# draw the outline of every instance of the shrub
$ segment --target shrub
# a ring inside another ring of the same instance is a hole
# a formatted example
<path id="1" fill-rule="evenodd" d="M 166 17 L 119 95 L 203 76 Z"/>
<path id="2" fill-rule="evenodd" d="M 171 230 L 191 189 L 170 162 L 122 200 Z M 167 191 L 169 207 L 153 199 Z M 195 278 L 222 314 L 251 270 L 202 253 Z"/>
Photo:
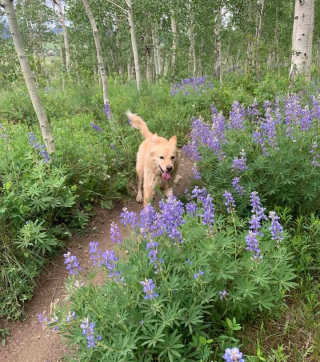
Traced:
<path id="1" fill-rule="evenodd" d="M 160 211 L 156 212 L 150 205 L 141 212 L 140 216 L 125 210 L 122 214 L 122 222 L 132 230 L 131 237 L 122 242 L 116 225 L 111 225 L 111 238 L 119 244 L 121 259 L 114 250 L 100 251 L 97 242 L 90 243 L 90 257 L 96 268 L 103 268 L 106 274 L 105 283 L 99 287 L 91 281 L 84 281 L 77 258 L 66 253 L 66 263 L 71 275 L 67 283 L 68 302 L 61 307 L 57 306 L 50 320 L 42 315 L 38 316 L 41 322 L 68 337 L 70 343 L 78 346 L 77 357 L 82 361 L 152 361 L 159 358 L 164 361 L 210 361 L 222 355 L 218 350 L 222 351 L 239 343 L 233 334 L 241 328 L 238 323 L 262 314 L 274 315 L 284 303 L 285 293 L 296 284 L 291 281 L 295 277 L 285 245 L 281 241 L 283 234 L 276 215 L 271 213 L 271 222 L 265 221 L 264 208 L 260 205 L 258 195 L 254 194 L 252 219 L 249 234 L 247 222 L 238 217 L 229 194 L 226 201 L 229 213 L 227 217 L 215 214 L 211 196 L 203 189 L 195 188 L 186 207 L 174 197 L 160 203 Z M 249 240 L 248 236 L 255 236 L 256 244 Z M 226 350 L 225 357 L 229 356 L 232 350 Z"/>
<path id="2" fill-rule="evenodd" d="M 320 200 L 319 195 L 320 185 L 318 181 L 320 176 L 319 150 L 318 146 L 319 138 L 318 123 L 320 119 L 320 113 L 319 100 L 313 96 L 311 105 L 303 106 L 298 96 L 293 96 L 280 103 L 266 102 L 263 116 L 254 104 L 247 112 L 238 102 L 234 104 L 228 121 L 212 107 L 212 124 L 207 124 L 200 119 L 192 121 L 192 129 L 191 140 L 185 148 L 185 152 L 197 163 L 204 183 L 215 199 L 221 200 L 222 191 L 226 189 L 236 193 L 236 200 L 243 215 L 248 213 L 250 191 L 257 190 L 268 209 L 272 209 L 276 206 L 284 208 L 290 208 L 293 216 L 308 214 L 312 212 L 318 214 L 320 210 Z M 246 167 L 239 169 L 239 163 L 244 162 Z"/>

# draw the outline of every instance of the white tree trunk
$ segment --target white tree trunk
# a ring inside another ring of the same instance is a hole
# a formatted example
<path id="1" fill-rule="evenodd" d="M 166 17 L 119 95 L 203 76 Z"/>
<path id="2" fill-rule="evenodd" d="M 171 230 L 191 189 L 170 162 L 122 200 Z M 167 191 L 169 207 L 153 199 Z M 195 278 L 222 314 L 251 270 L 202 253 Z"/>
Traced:
<path id="1" fill-rule="evenodd" d="M 189 2 L 188 6 L 189 14 L 189 38 L 190 44 L 189 53 L 189 57 L 190 67 L 192 71 L 192 74 L 195 78 L 197 70 L 196 53 L 195 47 L 194 32 L 194 16 L 191 9 L 191 5 Z"/>
<path id="2" fill-rule="evenodd" d="M 56 32 L 58 40 L 58 43 L 60 55 L 60 61 L 62 66 L 62 70 L 64 70 L 64 59 L 62 46 L 59 31 L 59 26 L 55 11 L 55 4 L 56 4 L 54 0 L 52 0 L 53 11 L 55 15 L 55 24 Z M 63 71 L 61 72 L 62 82 L 62 86 L 63 92 L 65 89 L 65 81 Z"/>
<path id="3" fill-rule="evenodd" d="M 44 110 L 37 90 L 35 81 L 34 76 L 31 70 L 28 58 L 24 48 L 16 17 L 12 0 L 1 0 L 0 2 L 4 8 L 7 18 L 9 25 L 10 31 L 13 39 L 14 45 L 21 67 L 22 71 L 27 87 L 29 94 L 39 122 L 42 136 L 48 153 L 51 154 L 55 151 L 55 147 L 54 140 L 51 134 L 48 120 L 46 114 Z"/>
<path id="4" fill-rule="evenodd" d="M 215 54 L 214 58 L 215 62 L 214 67 L 216 76 L 220 75 L 219 76 L 220 83 L 222 83 L 223 79 L 222 70 L 222 57 L 221 36 L 220 32 L 221 28 L 221 7 L 219 6 L 218 12 L 216 17 L 215 20 L 214 34 L 215 38 L 214 52 Z"/>
<path id="5" fill-rule="evenodd" d="M 311 78 L 312 45 L 313 39 L 314 17 L 314 0 L 296 0 L 293 33 L 293 52 L 290 72 L 289 76 L 291 81 L 295 80 L 299 74 L 303 75 L 308 83 Z"/>
<path id="6" fill-rule="evenodd" d="M 136 76 L 137 88 L 139 90 L 141 90 L 142 86 L 141 74 L 140 69 L 138 51 L 137 43 L 136 38 L 134 21 L 132 0 L 125 0 L 128 7 L 128 20 L 130 29 L 132 46 L 133 54 L 134 58 L 135 72 Z"/>
<path id="7" fill-rule="evenodd" d="M 151 83 L 150 74 L 150 61 L 149 48 L 146 44 L 145 48 L 146 64 L 146 78 L 149 85 Z"/>
<path id="8" fill-rule="evenodd" d="M 64 39 L 65 52 L 66 58 L 66 63 L 65 61 L 66 66 L 66 70 L 68 75 L 70 74 L 70 54 L 68 37 L 67 30 L 65 23 L 64 13 L 63 12 L 60 0 L 57 0 L 58 8 L 60 16 L 60 20 L 61 22 Z"/>
<path id="9" fill-rule="evenodd" d="M 98 64 L 101 80 L 103 92 L 103 100 L 104 104 L 108 103 L 109 105 L 108 84 L 107 79 L 103 58 L 99 35 L 98 32 L 95 19 L 94 19 L 90 8 L 87 0 L 82 0 L 85 7 L 86 11 L 88 17 L 92 28 L 94 39 L 97 55 Z"/>
<path id="10" fill-rule="evenodd" d="M 172 38 L 172 48 L 171 67 L 173 71 L 174 69 L 176 60 L 177 44 L 177 24 L 175 18 L 175 13 L 173 9 L 171 9 L 171 28 L 173 40 Z"/>
<path id="11" fill-rule="evenodd" d="M 129 58 L 127 64 L 128 80 L 129 81 L 131 80 L 132 76 L 132 71 L 131 58 Z"/>

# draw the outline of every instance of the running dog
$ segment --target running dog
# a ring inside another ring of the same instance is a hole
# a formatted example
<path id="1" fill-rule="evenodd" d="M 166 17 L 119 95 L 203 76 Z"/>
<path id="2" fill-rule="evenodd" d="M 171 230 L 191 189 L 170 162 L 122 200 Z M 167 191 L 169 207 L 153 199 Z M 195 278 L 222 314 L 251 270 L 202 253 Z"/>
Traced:
<path id="1" fill-rule="evenodd" d="M 137 158 L 136 168 L 138 180 L 138 191 L 136 199 L 139 203 L 143 201 L 144 207 L 154 199 L 156 186 L 159 186 L 167 198 L 172 192 L 172 187 L 177 173 L 179 161 L 179 155 L 177 147 L 177 137 L 173 136 L 168 140 L 150 132 L 145 122 L 138 116 L 128 111 L 127 115 L 131 124 L 134 128 L 139 129 L 142 135 L 145 139 L 141 144 L 138 151 Z"/>

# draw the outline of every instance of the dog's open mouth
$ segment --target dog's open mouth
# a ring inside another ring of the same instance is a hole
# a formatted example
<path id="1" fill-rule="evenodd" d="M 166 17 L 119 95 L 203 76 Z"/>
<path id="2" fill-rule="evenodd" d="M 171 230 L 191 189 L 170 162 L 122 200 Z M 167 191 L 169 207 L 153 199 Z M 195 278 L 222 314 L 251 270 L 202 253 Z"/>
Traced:
<path id="1" fill-rule="evenodd" d="M 162 178 L 165 180 L 169 180 L 171 177 L 171 173 L 168 171 L 163 171 L 160 165 L 159 166 L 159 167 L 162 173 Z"/>

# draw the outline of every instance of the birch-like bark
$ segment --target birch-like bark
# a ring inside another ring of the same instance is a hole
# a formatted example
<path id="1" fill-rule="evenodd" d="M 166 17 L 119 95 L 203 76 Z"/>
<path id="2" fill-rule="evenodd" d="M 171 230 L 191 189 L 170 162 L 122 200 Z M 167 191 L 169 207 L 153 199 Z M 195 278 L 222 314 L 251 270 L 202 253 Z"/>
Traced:
<path id="1" fill-rule="evenodd" d="M 129 58 L 127 64 L 128 80 L 129 81 L 131 80 L 132 76 L 132 69 L 131 58 Z"/>
<path id="2" fill-rule="evenodd" d="M 263 19 L 265 3 L 265 0 L 260 0 L 260 8 L 258 11 L 257 25 L 256 34 L 255 54 L 255 64 L 258 77 L 260 77 L 261 66 L 260 61 L 260 54 L 259 50 L 261 37 L 262 33 L 263 23 Z"/>
<path id="3" fill-rule="evenodd" d="M 151 83 L 150 74 L 150 50 L 148 46 L 146 44 L 145 48 L 146 64 L 146 78 L 149 85 Z"/>
<path id="4" fill-rule="evenodd" d="M 26 54 L 22 40 L 21 34 L 20 34 L 16 17 L 12 0 L 1 0 L 0 3 L 4 7 L 10 30 L 14 44 L 15 49 L 21 66 L 22 71 L 27 87 L 32 103 L 39 121 L 42 137 L 44 141 L 48 154 L 52 154 L 55 150 L 54 140 L 51 134 L 50 130 L 50 126 L 45 112 L 42 105 L 37 89 L 33 73 L 32 73 L 27 54 Z"/>
<path id="5" fill-rule="evenodd" d="M 52 0 L 52 3 L 54 15 L 55 24 L 56 32 L 58 40 L 58 44 L 60 56 L 60 58 L 62 69 L 63 71 L 61 72 L 62 82 L 62 87 L 63 91 L 65 90 L 65 86 L 64 71 L 64 59 L 63 52 L 60 35 L 59 32 L 59 26 L 58 21 L 56 16 L 55 7 L 56 4 L 54 0 Z"/>
<path id="6" fill-rule="evenodd" d="M 130 30 L 132 46 L 133 54 L 134 58 L 135 72 L 136 76 L 137 88 L 139 90 L 141 90 L 142 86 L 141 74 L 140 69 L 138 51 L 137 43 L 136 38 L 134 21 L 132 0 L 125 0 L 128 7 L 128 19 Z"/>
<path id="7" fill-rule="evenodd" d="M 191 9 L 191 4 L 189 3 L 188 2 L 189 19 L 190 23 L 189 24 L 189 38 L 190 44 L 189 53 L 189 57 L 190 67 L 192 71 L 192 74 L 195 78 L 197 70 L 196 54 L 194 36 L 194 16 Z"/>
<path id="8" fill-rule="evenodd" d="M 293 30 L 293 36 L 295 37 L 293 40 L 293 51 L 290 71 L 289 76 L 291 81 L 295 80 L 299 74 L 303 75 L 308 83 L 311 78 L 312 43 L 313 41 L 314 15 L 314 0 L 296 0 L 295 11 L 295 18 Z"/>
<path id="9" fill-rule="evenodd" d="M 161 62 L 160 75 L 161 76 L 165 75 L 164 74 L 165 69 L 166 57 L 166 50 L 167 49 L 163 48 L 163 53 Z"/>
<path id="10" fill-rule="evenodd" d="M 172 46 L 171 65 L 171 69 L 174 70 L 176 60 L 177 44 L 177 25 L 175 17 L 175 13 L 173 9 L 171 9 L 171 22 L 172 40 Z"/>
<path id="11" fill-rule="evenodd" d="M 220 33 L 221 27 L 221 5 L 219 5 L 218 13 L 217 14 L 215 20 L 214 34 L 215 38 L 214 51 L 214 60 L 215 62 L 214 67 L 215 75 L 220 77 L 219 78 L 221 84 L 223 79 L 222 72 L 222 56 L 221 37 Z"/>
<path id="12" fill-rule="evenodd" d="M 93 16 L 87 0 L 82 0 L 88 17 L 92 28 L 94 39 L 96 49 L 98 64 L 99 71 L 101 79 L 102 86 L 103 92 L 103 100 L 104 104 L 109 104 L 108 85 L 106 73 L 103 58 L 102 51 L 100 43 L 100 40 L 97 27 L 96 22 Z"/>
<path id="13" fill-rule="evenodd" d="M 70 73 L 70 54 L 69 43 L 68 39 L 67 28 L 65 24 L 65 20 L 64 15 L 61 4 L 61 2 L 60 0 L 56 0 L 58 5 L 59 15 L 60 13 L 60 19 L 62 27 L 63 34 L 64 38 L 64 42 L 66 59 L 65 63 L 66 65 L 66 69 L 68 76 Z"/>

